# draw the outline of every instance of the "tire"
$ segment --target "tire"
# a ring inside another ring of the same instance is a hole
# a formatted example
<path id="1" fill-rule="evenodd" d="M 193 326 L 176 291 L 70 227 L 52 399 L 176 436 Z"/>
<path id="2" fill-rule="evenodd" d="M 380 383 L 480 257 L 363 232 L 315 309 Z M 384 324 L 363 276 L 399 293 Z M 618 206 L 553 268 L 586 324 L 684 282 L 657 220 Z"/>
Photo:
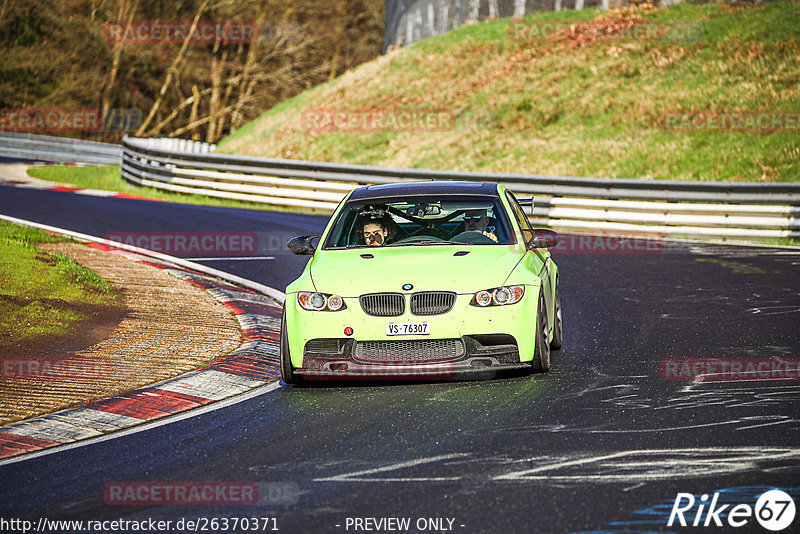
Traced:
<path id="1" fill-rule="evenodd" d="M 543 293 L 540 293 L 537 315 L 536 333 L 534 355 L 531 365 L 533 373 L 541 373 L 549 371 L 550 367 L 550 345 L 548 341 L 548 333 L 549 335 L 546 306 Z"/>
<path id="2" fill-rule="evenodd" d="M 295 373 L 292 365 L 289 347 L 285 313 L 285 307 L 281 319 L 280 350 L 280 362 L 281 378 L 284 383 L 288 385 L 298 385 L 303 383 L 302 377 L 301 377 Z"/>
<path id="3" fill-rule="evenodd" d="M 563 337 L 562 316 L 562 311 L 560 299 L 559 282 L 557 277 L 556 281 L 556 285 L 554 297 L 554 316 L 553 337 L 550 343 L 550 349 L 556 351 L 561 349 Z"/>

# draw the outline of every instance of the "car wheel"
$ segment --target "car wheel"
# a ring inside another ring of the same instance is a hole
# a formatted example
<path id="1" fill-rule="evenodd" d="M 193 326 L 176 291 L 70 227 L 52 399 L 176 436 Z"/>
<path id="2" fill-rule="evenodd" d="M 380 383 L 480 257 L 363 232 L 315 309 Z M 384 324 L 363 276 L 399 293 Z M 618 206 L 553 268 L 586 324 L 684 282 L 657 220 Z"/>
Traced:
<path id="1" fill-rule="evenodd" d="M 280 361 L 281 377 L 283 382 L 288 385 L 296 385 L 302 383 L 302 378 L 295 373 L 292 365 L 289 347 L 285 313 L 285 309 L 283 310 L 281 321 L 280 348 Z"/>
<path id="2" fill-rule="evenodd" d="M 550 350 L 560 350 L 562 346 L 563 329 L 562 324 L 562 311 L 560 299 L 559 282 L 557 277 L 556 281 L 556 285 L 554 297 L 554 316 L 553 337 L 550 343 Z"/>
<path id="3" fill-rule="evenodd" d="M 532 362 L 532 368 L 533 372 L 547 372 L 550 368 L 550 345 L 547 338 L 549 333 L 545 300 L 542 292 L 540 292 L 539 302 L 537 316 L 536 335 L 534 356 Z"/>

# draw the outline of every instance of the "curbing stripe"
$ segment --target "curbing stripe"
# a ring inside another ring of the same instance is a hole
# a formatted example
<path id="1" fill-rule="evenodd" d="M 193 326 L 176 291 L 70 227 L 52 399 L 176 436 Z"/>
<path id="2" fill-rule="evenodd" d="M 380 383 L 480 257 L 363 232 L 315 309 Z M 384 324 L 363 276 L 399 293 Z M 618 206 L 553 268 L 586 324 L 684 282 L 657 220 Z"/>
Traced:
<path id="1" fill-rule="evenodd" d="M 202 370 L 188 373 L 175 380 L 159 385 L 159 390 L 173 392 L 216 401 L 238 394 L 243 393 L 253 388 L 264 384 L 264 381 L 241 376 L 216 370 Z"/>
<path id="2" fill-rule="evenodd" d="M 4 433 L 12 434 L 60 443 L 66 443 L 77 440 L 101 435 L 103 433 L 96 430 L 77 426 L 44 416 L 8 424 L 1 427 Z"/>
<path id="3" fill-rule="evenodd" d="M 0 182 L 0 186 L 5 186 L 29 189 L 50 190 L 52 191 L 73 193 L 83 195 L 99 197 L 121 198 L 162 202 L 162 200 L 158 199 L 111 191 L 86 188 L 81 188 L 47 181 L 33 178 L 30 182 L 15 180 L 4 181 Z M 59 163 L 55 165 L 68 165 L 64 163 Z M 27 165 L 30 167 L 36 167 L 36 165 Z"/>
<path id="4" fill-rule="evenodd" d="M 209 366 L 213 369 L 267 382 L 274 381 L 280 379 L 279 350 L 279 342 L 265 343 L 258 341 L 252 341 L 235 350 L 225 359 Z"/>
<path id="5" fill-rule="evenodd" d="M 59 445 L 57 442 L 2 432 L 0 432 L 0 458 L 14 456 L 28 452 L 33 452 L 41 449 Z"/>
<path id="6" fill-rule="evenodd" d="M 102 432 L 107 432 L 116 430 L 144 422 L 144 419 L 140 419 L 106 412 L 89 408 L 81 407 L 79 408 L 73 408 L 42 416 L 43 419 L 54 419 L 63 422 L 96 430 Z"/>
<path id="7" fill-rule="evenodd" d="M 116 248 L 107 241 L 63 230 L 65 234 L 93 240 L 88 246 L 161 269 L 204 290 L 231 310 L 239 322 L 244 341 L 237 349 L 203 368 L 132 391 L 23 421 L 0 427 L 0 459 L 46 449 L 108 434 L 244 394 L 277 381 L 280 377 L 279 352 L 279 335 L 281 306 L 271 297 L 284 295 L 269 287 L 269 297 L 252 289 L 233 285 L 194 270 L 194 266 L 240 281 L 238 277 L 187 262 L 161 254 L 130 247 L 128 251 Z M 4 219 L 40 227 L 45 226 L 0 215 Z M 266 286 L 247 281 L 251 286 L 261 289 Z M 57 232 L 62 229 L 46 227 Z"/>
<path id="8" fill-rule="evenodd" d="M 91 403 L 87 406 L 98 410 L 148 421 L 204 405 L 212 400 L 174 392 L 161 390 L 157 388 L 147 388 L 119 395 Z"/>
<path id="9" fill-rule="evenodd" d="M 76 191 L 80 194 L 91 196 L 104 197 L 114 197 L 118 196 L 118 193 L 109 191 L 93 189 L 80 189 Z"/>

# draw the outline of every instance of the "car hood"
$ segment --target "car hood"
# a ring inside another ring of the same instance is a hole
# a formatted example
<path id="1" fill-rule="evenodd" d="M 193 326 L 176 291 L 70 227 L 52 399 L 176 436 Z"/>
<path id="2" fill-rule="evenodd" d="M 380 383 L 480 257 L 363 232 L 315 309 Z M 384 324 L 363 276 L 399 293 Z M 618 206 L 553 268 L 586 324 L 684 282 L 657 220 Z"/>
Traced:
<path id="1" fill-rule="evenodd" d="M 344 297 L 355 297 L 367 293 L 388 291 L 401 293 L 403 284 L 413 284 L 413 291 L 444 290 L 467 293 L 502 285 L 522 257 L 514 246 L 477 246 L 433 245 L 321 251 L 311 260 L 310 274 L 317 291 L 338 294 Z M 361 255 L 373 255 L 371 259 Z"/>

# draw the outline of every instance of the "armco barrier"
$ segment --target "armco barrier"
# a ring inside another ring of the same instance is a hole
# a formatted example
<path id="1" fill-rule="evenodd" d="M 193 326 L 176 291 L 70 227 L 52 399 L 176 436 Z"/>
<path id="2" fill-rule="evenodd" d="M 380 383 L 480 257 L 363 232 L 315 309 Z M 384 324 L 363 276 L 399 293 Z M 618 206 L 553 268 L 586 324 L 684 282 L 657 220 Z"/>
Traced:
<path id="1" fill-rule="evenodd" d="M 122 150 L 119 145 L 106 143 L 24 133 L 0 132 L 0 156 L 33 161 L 54 162 L 75 162 L 106 165 L 120 164 Z"/>
<path id="2" fill-rule="evenodd" d="M 533 223 L 562 230 L 722 239 L 770 239 L 800 236 L 800 183 L 749 183 L 642 180 L 405 169 L 241 156 L 227 154 L 178 151 L 164 146 L 171 141 L 124 137 L 121 175 L 130 182 L 173 191 L 331 212 L 348 191 L 359 185 L 422 180 L 464 180 L 501 182 L 521 196 L 533 195 L 535 199 L 531 219 Z"/>
<path id="3" fill-rule="evenodd" d="M 215 145 L 179 139 L 144 139 L 124 137 L 122 146 L 26 134 L 0 133 L 0 156 L 23 157 L 45 161 L 82 161 L 88 163 L 121 163 L 121 177 L 132 183 L 178 192 L 316 210 L 329 213 L 350 190 L 359 185 L 424 180 L 460 180 L 501 182 L 522 197 L 534 195 L 535 201 L 530 215 L 532 223 L 564 231 L 741 240 L 755 239 L 800 238 L 800 183 L 708 182 L 598 178 L 408 169 L 252 157 L 215 153 Z"/>

